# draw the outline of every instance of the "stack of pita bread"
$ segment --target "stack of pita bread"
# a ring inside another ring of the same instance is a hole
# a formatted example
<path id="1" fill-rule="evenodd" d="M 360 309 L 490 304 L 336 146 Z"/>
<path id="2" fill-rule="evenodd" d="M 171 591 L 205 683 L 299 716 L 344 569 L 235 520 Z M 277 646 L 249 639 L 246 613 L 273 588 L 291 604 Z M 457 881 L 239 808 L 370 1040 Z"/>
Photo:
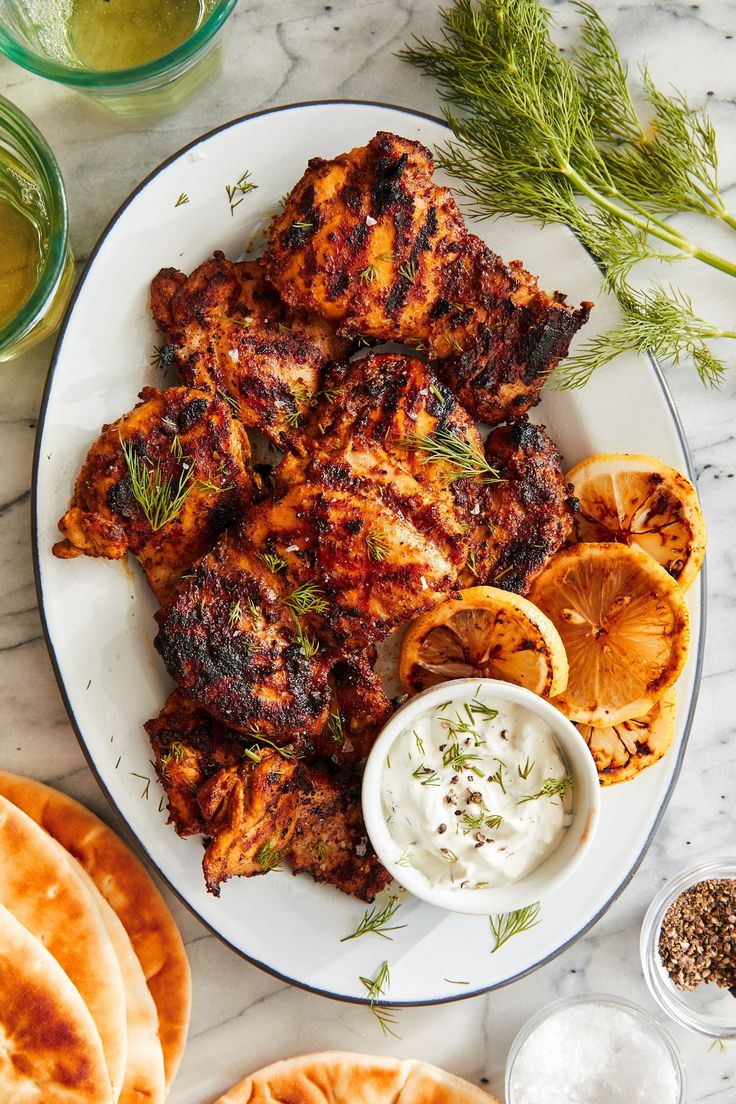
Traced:
<path id="1" fill-rule="evenodd" d="M 112 831 L 85 808 L 63 794 L 32 780 L 0 771 L 0 1101 L 15 1104 L 162 1104 L 184 1051 L 191 1001 L 190 973 L 181 938 L 162 898 L 138 860 Z"/>
<path id="2" fill-rule="evenodd" d="M 500 1104 L 497 1100 L 473 1084 L 426 1063 L 413 1059 L 403 1060 L 341 1052 L 324 1052 L 289 1059 L 266 1067 L 242 1081 L 218 1100 L 216 1104 L 343 1104 Z"/>

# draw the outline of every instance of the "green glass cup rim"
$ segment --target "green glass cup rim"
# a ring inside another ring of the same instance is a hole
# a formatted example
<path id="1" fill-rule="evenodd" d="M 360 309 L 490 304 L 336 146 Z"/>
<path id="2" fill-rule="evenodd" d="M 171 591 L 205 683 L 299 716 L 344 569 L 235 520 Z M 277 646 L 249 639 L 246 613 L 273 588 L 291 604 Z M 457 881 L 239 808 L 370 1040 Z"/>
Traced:
<path id="1" fill-rule="evenodd" d="M 10 101 L 0 95 L 0 144 L 7 138 L 12 149 L 16 150 L 37 176 L 43 191 L 49 214 L 49 242 L 42 273 L 28 299 L 19 312 L 0 328 L 0 349 L 6 349 L 26 334 L 33 324 L 41 318 L 44 307 L 52 297 L 62 275 L 69 251 L 69 223 L 67 201 L 63 179 L 57 162 L 46 140 L 32 121 Z"/>
<path id="2" fill-rule="evenodd" d="M 130 91 L 132 86 L 146 83 L 169 72 L 196 55 L 217 34 L 239 0 L 220 0 L 217 6 L 190 37 L 172 50 L 158 58 L 144 64 L 119 70 L 96 70 L 68 67 L 39 54 L 9 34 L 4 26 L 0 23 L 0 52 L 17 64 L 36 74 L 63 84 L 90 91 Z"/>

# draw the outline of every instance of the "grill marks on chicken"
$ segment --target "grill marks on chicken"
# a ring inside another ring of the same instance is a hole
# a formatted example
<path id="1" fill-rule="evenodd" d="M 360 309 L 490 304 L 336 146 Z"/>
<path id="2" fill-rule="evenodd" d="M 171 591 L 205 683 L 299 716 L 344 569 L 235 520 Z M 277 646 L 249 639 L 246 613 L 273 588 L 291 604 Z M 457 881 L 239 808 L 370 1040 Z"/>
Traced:
<path id="1" fill-rule="evenodd" d="M 176 369 L 179 379 L 189 386 L 219 391 L 228 396 L 239 417 L 246 425 L 260 429 L 278 447 L 285 448 L 299 438 L 298 427 L 320 387 L 325 364 L 346 354 L 350 343 L 337 337 L 332 327 L 322 319 L 288 309 L 264 278 L 258 261 L 232 262 L 219 251 L 187 276 L 175 269 L 162 269 L 151 283 L 151 308 L 155 322 L 168 340 L 161 353 L 163 363 Z"/>
<path id="2" fill-rule="evenodd" d="M 196 567 L 171 604 L 159 612 L 156 645 L 173 678 L 199 704 L 228 725 L 246 733 L 253 725 L 278 742 L 285 733 L 315 736 L 327 722 L 327 672 L 337 659 L 370 645 L 413 616 L 435 605 L 455 584 L 467 557 L 467 544 L 452 490 L 454 470 L 426 462 L 401 442 L 405 423 L 431 431 L 439 424 L 463 437 L 478 435 L 449 395 L 437 414 L 430 414 L 432 374 L 421 362 L 384 355 L 344 373 L 339 394 L 328 406 L 334 432 L 310 443 L 305 457 L 286 456 L 275 472 L 272 497 L 246 511 L 239 533 L 224 538 Z M 354 418 L 358 423 L 351 437 L 346 430 Z"/>
<path id="3" fill-rule="evenodd" d="M 572 337 L 588 318 L 591 304 L 572 310 L 559 293 L 547 295 L 518 261 L 506 266 L 478 237 L 469 234 L 451 192 L 432 183 L 434 165 L 430 152 L 420 144 L 381 131 L 366 145 L 327 161 L 314 157 L 273 223 L 268 250 L 263 260 L 265 272 L 289 306 L 319 314 L 339 326 L 339 332 L 376 341 L 397 341 L 425 348 L 442 361 L 441 374 L 471 415 L 491 424 L 519 416 L 536 403 L 547 375 L 566 354 Z"/>
<path id="4" fill-rule="evenodd" d="M 58 524 L 64 539 L 53 546 L 53 554 L 63 559 L 84 555 L 122 560 L 129 551 L 140 561 L 152 591 L 162 603 L 171 597 L 183 573 L 213 546 L 221 533 L 241 516 L 246 506 L 256 497 L 257 485 L 250 464 L 250 445 L 242 424 L 234 419 L 228 405 L 212 393 L 184 387 L 174 387 L 161 391 L 147 387 L 140 393 L 141 403 L 114 423 L 107 425 L 89 451 L 75 486 L 71 505 Z M 154 527 L 162 518 L 148 517 L 134 491 L 133 474 L 124 445 L 153 497 L 158 492 L 162 500 L 172 503 L 181 487 L 182 505 L 176 514 L 154 531 Z"/>
<path id="5" fill-rule="evenodd" d="M 499 472 L 500 482 L 482 487 L 473 510 L 469 513 L 471 553 L 461 584 L 471 586 L 482 583 L 525 594 L 547 561 L 565 542 L 571 533 L 578 504 L 565 483 L 560 453 L 543 428 L 523 420 L 495 428 L 486 439 L 485 453 L 489 463 Z"/>
<path id="6" fill-rule="evenodd" d="M 343 891 L 370 903 L 391 881 L 391 875 L 378 862 L 365 830 L 360 801 L 360 784 L 358 780 L 343 781 L 315 768 L 306 767 L 308 783 L 301 800 L 294 833 L 289 848 L 290 861 L 294 873 L 309 873 L 315 881 L 332 884 Z"/>
<path id="7" fill-rule="evenodd" d="M 321 730 L 326 721 L 329 698 L 327 679 L 330 665 L 324 655 L 307 655 L 290 607 L 283 601 L 290 591 L 286 577 L 267 568 L 254 544 L 241 533 L 226 535 L 211 552 L 196 564 L 191 577 L 184 581 L 173 601 L 156 613 L 159 630 L 154 642 L 174 680 L 194 701 L 231 728 L 246 733 L 256 730 L 280 745 Z"/>
<path id="8" fill-rule="evenodd" d="M 181 836 L 203 833 L 208 840 L 202 865 L 208 890 L 219 896 L 221 884 L 230 877 L 264 874 L 290 857 L 294 873 L 303 871 L 369 901 L 390 879 L 368 844 L 360 804 L 359 782 L 334 779 L 294 758 L 283 759 L 277 752 L 227 729 L 178 690 L 171 694 L 159 716 L 145 724 L 156 759 L 156 771 L 168 798 L 169 820 Z M 351 681 L 344 670 L 337 681 Z M 341 707 L 349 708 L 345 697 Z"/>

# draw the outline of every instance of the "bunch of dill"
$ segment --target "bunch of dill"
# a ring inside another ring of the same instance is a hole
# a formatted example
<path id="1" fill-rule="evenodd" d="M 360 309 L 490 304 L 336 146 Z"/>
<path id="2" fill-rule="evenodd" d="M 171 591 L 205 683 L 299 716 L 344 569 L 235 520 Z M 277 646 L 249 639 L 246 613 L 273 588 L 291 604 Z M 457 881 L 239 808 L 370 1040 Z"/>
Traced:
<path id="1" fill-rule="evenodd" d="M 591 4 L 572 0 L 583 18 L 581 40 L 568 62 L 550 35 L 550 15 L 537 0 L 455 0 L 454 7 L 442 11 L 442 41 L 434 42 L 419 38 L 400 55 L 436 79 L 455 138 L 437 151 L 439 165 L 461 182 L 460 189 L 481 216 L 504 214 L 570 226 L 599 263 L 606 287 L 617 295 L 623 312 L 619 326 L 587 342 L 558 369 L 557 386 L 576 387 L 587 383 L 595 369 L 626 350 L 650 351 L 676 363 L 689 356 L 705 384 L 718 384 L 725 369 L 707 344 L 713 338 L 736 336 L 696 316 L 688 295 L 657 282 L 640 291 L 628 279 L 635 264 L 648 259 L 670 262 L 693 258 L 736 278 L 736 264 L 701 248 L 665 220 L 667 215 L 681 211 L 700 212 L 736 229 L 736 219 L 727 210 L 719 190 L 714 128 L 703 110 L 693 108 L 678 92 L 669 97 L 656 88 L 645 66 L 640 71 L 649 118 L 644 126 L 634 106 L 627 83 L 627 73 L 607 27 Z M 662 253 L 658 241 L 671 247 Z"/>

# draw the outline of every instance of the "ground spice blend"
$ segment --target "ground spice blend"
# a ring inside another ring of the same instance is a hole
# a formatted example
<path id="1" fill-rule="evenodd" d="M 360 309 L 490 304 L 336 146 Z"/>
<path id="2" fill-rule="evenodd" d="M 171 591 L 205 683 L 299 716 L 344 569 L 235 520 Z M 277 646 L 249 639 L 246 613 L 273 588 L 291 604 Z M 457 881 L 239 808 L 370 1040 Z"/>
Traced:
<path id="1" fill-rule="evenodd" d="M 702 983 L 712 983 L 728 989 L 736 998 L 736 879 L 712 879 L 697 883 L 679 896 L 669 908 L 662 923 L 658 947 L 660 959 L 675 985 L 681 990 L 692 990 Z"/>

